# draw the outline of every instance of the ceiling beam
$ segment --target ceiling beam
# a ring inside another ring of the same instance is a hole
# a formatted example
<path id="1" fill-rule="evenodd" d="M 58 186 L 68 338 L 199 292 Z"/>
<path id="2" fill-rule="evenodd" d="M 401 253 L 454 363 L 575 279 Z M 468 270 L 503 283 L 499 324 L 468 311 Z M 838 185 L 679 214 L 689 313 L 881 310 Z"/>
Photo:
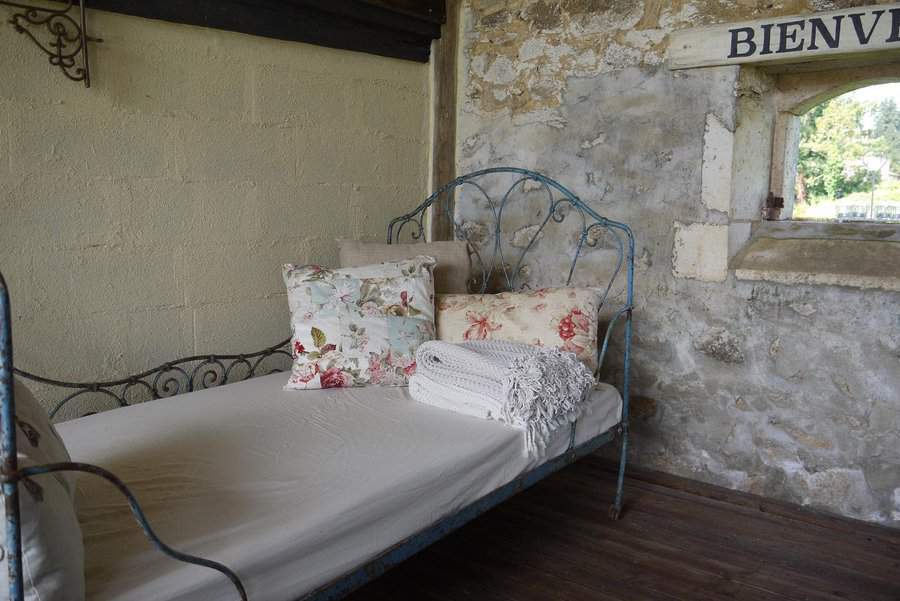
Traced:
<path id="1" fill-rule="evenodd" d="M 440 37 L 440 23 L 447 17 L 440 0 L 193 0 L 89 0 L 88 7 L 118 13 L 184 24 L 237 32 L 282 40 L 302 42 L 324 46 L 422 62 L 429 61 L 431 41 Z"/>

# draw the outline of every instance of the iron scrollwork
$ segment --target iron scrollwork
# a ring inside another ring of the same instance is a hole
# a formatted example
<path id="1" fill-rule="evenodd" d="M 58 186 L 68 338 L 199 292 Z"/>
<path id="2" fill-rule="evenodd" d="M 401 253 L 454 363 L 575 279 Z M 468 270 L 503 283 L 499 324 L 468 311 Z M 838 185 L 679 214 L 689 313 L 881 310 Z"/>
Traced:
<path id="1" fill-rule="evenodd" d="M 454 216 L 453 206 L 465 191 L 466 206 L 476 205 L 481 211 L 481 230 L 475 238 L 462 220 L 465 216 L 456 215 L 452 221 L 455 238 L 468 241 L 474 276 L 469 283 L 469 291 L 482 294 L 529 289 L 530 260 L 534 255 L 533 251 L 546 231 L 556 226 L 556 236 L 570 234 L 575 245 L 564 253 L 558 280 L 564 285 L 573 285 L 579 260 L 590 250 L 610 251 L 592 266 L 596 268 L 603 266 L 603 275 L 591 284 L 602 292 L 598 303 L 610 313 L 606 333 L 598 350 L 598 366 L 602 366 L 614 327 L 621 319 L 629 330 L 633 305 L 634 235 L 628 225 L 602 216 L 569 189 L 540 173 L 515 167 L 495 167 L 468 173 L 442 186 L 411 212 L 393 219 L 388 226 L 387 242 L 425 241 L 428 210 L 440 206 L 445 214 Z M 531 225 L 518 231 L 527 233 L 515 245 L 511 239 L 509 223 L 504 224 L 504 217 L 517 211 L 521 215 L 524 205 L 512 206 L 530 200 L 532 213 L 536 217 Z M 611 294 L 621 274 L 625 278 L 623 291 Z M 622 303 L 608 303 L 611 298 L 625 297 Z"/>
<path id="2" fill-rule="evenodd" d="M 88 42 L 101 42 L 102 40 L 89 37 L 86 29 L 85 0 L 77 0 L 78 14 L 76 19 L 70 13 L 76 4 L 76 0 L 62 0 L 63 6 L 58 7 L 34 6 L 6 0 L 0 0 L 0 4 L 17 9 L 7 21 L 17 32 L 25 35 L 42 51 L 47 55 L 50 64 L 59 68 L 68 79 L 78 82 L 84 82 L 85 87 L 90 88 L 90 70 L 88 56 Z M 32 29 L 38 30 L 42 28 L 46 30 L 44 34 L 34 33 Z M 41 41 L 45 33 L 50 35 L 49 41 Z"/>
<path id="3" fill-rule="evenodd" d="M 117 407 L 124 407 L 145 401 L 168 397 L 187 392 L 209 388 L 258 376 L 278 372 L 288 368 L 292 359 L 288 339 L 275 345 L 254 353 L 230 355 L 199 355 L 168 362 L 143 372 L 115 380 L 92 382 L 72 382 L 45 378 L 17 368 L 12 369 L 17 376 L 53 387 L 73 389 L 71 393 L 57 402 L 50 411 L 50 416 L 53 420 L 70 418 L 74 416 L 60 414 L 62 409 L 77 399 L 97 401 Z M 103 410 L 95 401 L 87 404 L 88 413 L 82 412 L 76 416 L 85 415 Z"/>

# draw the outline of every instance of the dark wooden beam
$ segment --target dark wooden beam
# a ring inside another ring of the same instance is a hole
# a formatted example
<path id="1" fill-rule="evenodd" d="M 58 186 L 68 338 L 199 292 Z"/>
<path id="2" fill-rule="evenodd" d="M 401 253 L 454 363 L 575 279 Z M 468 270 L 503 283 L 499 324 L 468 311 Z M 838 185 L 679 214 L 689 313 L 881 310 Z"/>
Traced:
<path id="1" fill-rule="evenodd" d="M 395 0 L 193 0 L 89 0 L 88 7 L 123 14 L 236 32 L 289 41 L 295 41 L 422 62 L 429 61 L 431 41 L 440 36 L 440 20 L 444 15 L 437 11 L 434 0 L 418 3 Z"/>
<path id="2" fill-rule="evenodd" d="M 434 69 L 434 108 L 435 114 L 433 164 L 432 168 L 433 178 L 432 185 L 433 189 L 450 181 L 456 177 L 457 64 L 458 60 L 460 4 L 459 0 L 447 0 L 447 17 L 440 40 L 436 45 Z M 453 224 L 453 214 L 454 208 L 451 202 L 446 211 L 442 203 L 436 203 L 432 218 L 431 236 L 436 240 L 450 240 L 454 239 Z"/>
<path id="3" fill-rule="evenodd" d="M 447 10 L 446 5 L 444 0 L 361 0 L 367 4 L 381 7 L 395 12 L 404 14 L 440 25 L 446 21 Z"/>
<path id="4" fill-rule="evenodd" d="M 441 23 L 424 18 L 412 16 L 403 11 L 396 11 L 375 5 L 365 0 L 340 1 L 328 0 L 287 0 L 284 4 L 290 4 L 302 9 L 312 10 L 331 14 L 341 18 L 365 23 L 386 29 L 402 31 L 419 35 L 433 39 L 440 37 L 441 33 Z"/>

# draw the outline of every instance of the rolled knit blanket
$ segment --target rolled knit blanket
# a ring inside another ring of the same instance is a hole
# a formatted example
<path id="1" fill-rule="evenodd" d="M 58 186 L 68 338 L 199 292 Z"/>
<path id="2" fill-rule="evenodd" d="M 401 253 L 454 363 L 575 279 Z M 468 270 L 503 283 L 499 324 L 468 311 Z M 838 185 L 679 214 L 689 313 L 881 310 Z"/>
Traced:
<path id="1" fill-rule="evenodd" d="M 534 455 L 542 452 L 554 431 L 578 419 L 594 382 L 591 371 L 571 354 L 555 349 L 501 341 L 478 341 L 455 344 L 432 340 L 421 345 L 416 352 L 416 373 L 409 380 L 410 394 L 415 400 L 441 408 L 487 419 L 494 419 L 524 430 L 526 453 Z"/>

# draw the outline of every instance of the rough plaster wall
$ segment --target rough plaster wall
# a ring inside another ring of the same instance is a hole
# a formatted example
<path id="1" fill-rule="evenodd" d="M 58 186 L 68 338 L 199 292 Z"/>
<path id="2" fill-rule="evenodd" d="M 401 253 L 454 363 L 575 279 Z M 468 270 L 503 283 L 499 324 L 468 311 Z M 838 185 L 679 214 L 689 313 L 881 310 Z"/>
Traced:
<path id="1" fill-rule="evenodd" d="M 30 42 L 4 25 L 0 31 L 0 264 L 12 291 L 16 365 L 54 377 L 86 380 L 133 372 L 188 353 L 252 351 L 288 336 L 288 316 L 279 267 L 285 262 L 336 262 L 336 236 L 383 238 L 388 218 L 408 210 L 425 196 L 427 176 L 429 94 L 428 65 L 92 11 L 89 29 L 106 42 L 92 46 L 93 87 L 87 90 L 53 70 Z"/>
<path id="2" fill-rule="evenodd" d="M 601 213 L 633 224 L 637 235 L 637 292 L 635 322 L 633 460 L 643 465 L 896 526 L 900 523 L 900 299 L 895 293 L 832 287 L 793 286 L 735 281 L 725 262 L 747 238 L 768 179 L 767 148 L 746 148 L 754 129 L 770 132 L 772 115 L 763 78 L 747 81 L 734 66 L 674 72 L 663 65 L 670 31 L 678 28 L 843 7 L 861 2 L 755 1 L 570 0 L 561 2 L 471 0 L 466 9 L 459 143 L 459 172 L 501 163 L 531 167 L 560 179 Z M 559 283 L 565 241 L 546 236 L 537 243 L 529 269 L 539 283 Z M 484 215 L 470 205 L 457 211 L 475 233 Z M 527 227 L 535 218 L 525 210 L 510 218 L 514 228 Z M 733 171 L 718 168 L 731 147 L 740 166 Z M 732 187 L 731 215 L 719 187 Z"/>

